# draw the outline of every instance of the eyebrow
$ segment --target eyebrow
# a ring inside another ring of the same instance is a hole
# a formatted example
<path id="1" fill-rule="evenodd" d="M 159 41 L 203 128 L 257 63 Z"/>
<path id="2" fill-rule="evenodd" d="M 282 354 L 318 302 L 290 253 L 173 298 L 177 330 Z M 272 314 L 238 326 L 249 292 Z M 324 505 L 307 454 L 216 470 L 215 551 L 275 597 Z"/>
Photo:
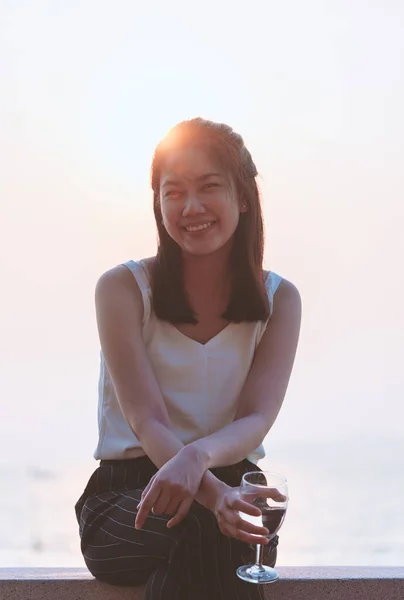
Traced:
<path id="1" fill-rule="evenodd" d="M 204 174 L 196 178 L 196 181 L 200 182 L 212 177 L 216 176 L 217 177 L 221 177 L 223 176 L 219 173 L 212 173 L 214 172 L 210 173 Z M 162 187 L 168 186 L 171 185 L 177 185 L 181 183 L 179 180 L 169 179 L 168 179 L 163 182 Z"/>

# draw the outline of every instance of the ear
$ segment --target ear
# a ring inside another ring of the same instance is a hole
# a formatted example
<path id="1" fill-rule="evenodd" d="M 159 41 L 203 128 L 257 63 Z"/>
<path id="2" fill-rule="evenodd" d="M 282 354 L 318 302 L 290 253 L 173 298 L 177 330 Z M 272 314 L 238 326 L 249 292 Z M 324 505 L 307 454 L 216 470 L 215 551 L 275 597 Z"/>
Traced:
<path id="1" fill-rule="evenodd" d="M 248 209 L 246 204 L 244 201 L 242 204 L 241 202 L 240 209 L 240 213 L 244 213 L 247 212 Z"/>

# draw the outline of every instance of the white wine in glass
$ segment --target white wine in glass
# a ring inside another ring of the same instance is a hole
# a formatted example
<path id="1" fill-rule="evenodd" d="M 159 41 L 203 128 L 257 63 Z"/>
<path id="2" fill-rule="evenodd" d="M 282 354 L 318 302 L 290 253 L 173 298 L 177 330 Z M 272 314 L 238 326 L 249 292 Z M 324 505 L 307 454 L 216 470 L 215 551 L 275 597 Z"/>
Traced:
<path id="1" fill-rule="evenodd" d="M 258 507 L 261 511 L 261 515 L 256 517 L 243 513 L 239 513 L 243 519 L 255 525 L 267 527 L 269 533 L 267 537 L 270 541 L 277 534 L 285 518 L 288 502 L 288 487 L 286 477 L 280 474 L 266 471 L 256 471 L 243 474 L 240 488 L 242 499 Z M 280 577 L 274 568 L 262 564 L 264 546 L 257 545 L 255 564 L 240 566 L 237 571 L 238 578 L 251 583 L 262 584 L 276 582 Z"/>

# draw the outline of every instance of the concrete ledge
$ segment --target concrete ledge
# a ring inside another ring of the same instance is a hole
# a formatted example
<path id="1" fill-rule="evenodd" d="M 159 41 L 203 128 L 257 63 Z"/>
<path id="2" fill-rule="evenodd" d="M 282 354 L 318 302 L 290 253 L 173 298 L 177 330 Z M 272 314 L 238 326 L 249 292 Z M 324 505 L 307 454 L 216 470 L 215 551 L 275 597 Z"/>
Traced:
<path id="1" fill-rule="evenodd" d="M 351 600 L 404 600 L 404 567 L 277 567 L 280 577 L 278 582 L 265 586 L 265 597 L 272 600 Z M 143 600 L 143 588 L 123 587 L 113 586 L 96 581 L 86 569 L 0 569 L 0 600 Z"/>

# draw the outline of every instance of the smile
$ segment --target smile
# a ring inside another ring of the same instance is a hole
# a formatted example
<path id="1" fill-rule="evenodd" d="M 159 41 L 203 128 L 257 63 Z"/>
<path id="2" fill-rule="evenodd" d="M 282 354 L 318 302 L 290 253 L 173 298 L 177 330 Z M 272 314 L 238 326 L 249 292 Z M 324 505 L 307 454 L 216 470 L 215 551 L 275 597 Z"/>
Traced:
<path id="1" fill-rule="evenodd" d="M 188 232 L 197 232 L 205 230 L 211 228 L 215 223 L 215 221 L 210 221 L 210 222 L 199 225 L 188 226 L 183 228 Z"/>

